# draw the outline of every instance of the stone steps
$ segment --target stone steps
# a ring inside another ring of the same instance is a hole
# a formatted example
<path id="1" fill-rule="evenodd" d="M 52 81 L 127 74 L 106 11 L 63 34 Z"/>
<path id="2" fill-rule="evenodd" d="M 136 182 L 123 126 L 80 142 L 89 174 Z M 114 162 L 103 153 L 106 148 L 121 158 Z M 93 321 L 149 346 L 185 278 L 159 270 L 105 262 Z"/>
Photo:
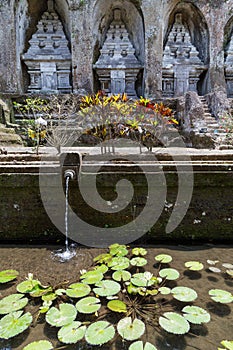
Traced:
<path id="1" fill-rule="evenodd" d="M 23 144 L 22 140 L 19 135 L 16 134 L 14 129 L 13 128 L 9 128 L 2 124 L 0 124 L 0 146 L 15 146 L 15 147 L 19 146 L 23 146 Z"/>

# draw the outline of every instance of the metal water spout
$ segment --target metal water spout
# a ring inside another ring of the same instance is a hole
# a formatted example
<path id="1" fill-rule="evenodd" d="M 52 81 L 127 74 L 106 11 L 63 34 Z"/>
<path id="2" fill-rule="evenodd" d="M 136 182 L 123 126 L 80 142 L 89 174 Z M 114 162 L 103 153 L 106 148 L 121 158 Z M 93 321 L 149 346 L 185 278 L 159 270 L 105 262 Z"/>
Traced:
<path id="1" fill-rule="evenodd" d="M 62 178 L 65 179 L 69 178 L 71 180 L 77 180 L 79 175 L 80 170 L 82 161 L 82 155 L 78 152 L 70 152 L 68 153 L 62 153 L 60 156 L 60 163 L 62 170 Z"/>

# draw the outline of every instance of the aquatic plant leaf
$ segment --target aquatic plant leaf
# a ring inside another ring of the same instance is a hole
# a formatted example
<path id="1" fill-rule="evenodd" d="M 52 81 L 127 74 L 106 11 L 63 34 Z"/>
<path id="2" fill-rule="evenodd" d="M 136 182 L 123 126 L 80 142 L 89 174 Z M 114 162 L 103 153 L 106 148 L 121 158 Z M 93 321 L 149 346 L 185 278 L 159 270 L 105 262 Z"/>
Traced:
<path id="1" fill-rule="evenodd" d="M 50 293 L 43 295 L 41 299 L 44 301 L 48 301 L 47 302 L 55 300 L 58 296 L 56 293 L 50 292 Z"/>
<path id="2" fill-rule="evenodd" d="M 233 302 L 233 296 L 230 292 L 223 290 L 217 289 L 213 289 L 209 291 L 209 294 L 212 300 L 214 300 L 215 302 L 224 303 L 222 304 L 229 303 Z"/>
<path id="3" fill-rule="evenodd" d="M 166 278 L 168 280 L 175 280 L 179 278 L 180 276 L 179 272 L 175 269 L 171 268 L 165 268 L 167 269 L 163 269 L 159 271 L 159 276 L 163 278 Z"/>
<path id="4" fill-rule="evenodd" d="M 157 290 L 163 295 L 167 295 L 171 293 L 171 289 L 167 287 L 162 287 Z"/>
<path id="5" fill-rule="evenodd" d="M 66 290 L 61 288 L 59 290 L 58 288 L 55 292 L 55 294 L 58 296 L 62 296 L 60 295 L 66 294 Z"/>
<path id="6" fill-rule="evenodd" d="M 74 283 L 70 285 L 66 291 L 66 293 L 69 297 L 74 298 L 81 298 L 88 295 L 91 291 L 91 289 L 89 285 L 84 283 Z"/>
<path id="7" fill-rule="evenodd" d="M 114 338 L 115 332 L 114 326 L 109 323 L 110 322 L 104 321 L 99 321 L 92 323 L 88 328 L 85 335 L 85 337 L 86 341 L 91 345 L 101 345 L 106 343 Z"/>
<path id="8" fill-rule="evenodd" d="M 157 350 L 157 348 L 155 346 L 148 342 L 144 343 L 146 344 L 144 346 L 142 341 L 137 341 L 133 343 L 132 343 L 129 348 L 128 350 Z"/>
<path id="9" fill-rule="evenodd" d="M 96 288 L 93 288 L 94 293 L 97 295 L 104 297 L 105 296 L 110 296 L 115 295 L 120 291 L 121 287 L 121 285 L 117 282 L 109 280 L 102 280 L 102 281 L 97 284 L 96 283 Z"/>
<path id="10" fill-rule="evenodd" d="M 217 273 L 221 273 L 221 269 L 218 268 L 214 266 L 210 266 L 208 269 L 212 272 Z"/>
<path id="11" fill-rule="evenodd" d="M 94 258 L 93 261 L 101 264 L 105 263 L 109 263 L 112 259 L 112 255 L 108 253 L 105 253 L 101 254 Z"/>
<path id="12" fill-rule="evenodd" d="M 102 265 L 99 265 L 94 268 L 95 270 L 100 272 L 104 274 L 105 273 L 109 270 L 108 266 L 104 264 L 100 264 Z"/>
<path id="13" fill-rule="evenodd" d="M 170 263 L 172 261 L 172 257 L 170 255 L 166 254 L 160 254 L 156 256 L 155 259 L 157 261 L 161 263 Z"/>
<path id="14" fill-rule="evenodd" d="M 94 297 L 87 297 L 78 301 L 75 306 L 76 306 L 77 310 L 81 313 L 88 314 L 94 313 L 99 310 L 101 306 L 100 301 L 98 298 Z"/>
<path id="15" fill-rule="evenodd" d="M 202 308 L 195 306 L 187 306 L 182 309 L 183 314 L 184 312 L 184 318 L 191 323 L 196 324 L 208 323 L 210 320 L 210 315 L 207 311 Z"/>
<path id="16" fill-rule="evenodd" d="M 233 264 L 228 263 L 224 263 L 221 265 L 227 269 L 231 269 L 229 270 L 233 269 Z"/>
<path id="17" fill-rule="evenodd" d="M 185 287 L 179 286 L 181 287 L 176 287 L 171 290 L 171 292 L 174 298 L 180 301 L 187 302 L 191 302 L 195 300 L 198 296 L 195 290 L 191 289 L 192 288 Z"/>
<path id="18" fill-rule="evenodd" d="M 112 256 L 116 256 L 121 257 L 126 256 L 128 254 L 128 250 L 126 246 L 124 245 L 116 244 L 114 244 L 109 247 L 110 251 L 110 253 Z"/>
<path id="19" fill-rule="evenodd" d="M 139 293 L 141 287 L 138 287 L 134 286 L 131 282 L 127 287 L 127 291 L 129 294 L 133 294 L 134 295 L 138 293 Z"/>
<path id="20" fill-rule="evenodd" d="M 226 270 L 226 272 L 229 276 L 233 278 L 233 270 Z"/>
<path id="21" fill-rule="evenodd" d="M 127 306 L 123 301 L 119 300 L 112 300 L 108 302 L 107 307 L 111 310 L 115 312 L 126 313 L 127 311 Z"/>
<path id="22" fill-rule="evenodd" d="M 0 283 L 6 283 L 15 279 L 16 279 L 19 274 L 19 272 L 15 270 L 2 270 L 4 271 L 0 271 Z"/>
<path id="23" fill-rule="evenodd" d="M 204 267 L 204 265 L 198 261 L 189 261 L 185 263 L 185 268 L 186 266 L 189 270 L 194 271 L 199 271 L 203 269 Z"/>
<path id="24" fill-rule="evenodd" d="M 52 304 L 52 300 L 48 300 L 50 301 L 44 301 L 42 305 L 39 309 L 40 314 L 46 313 L 49 309 Z"/>
<path id="25" fill-rule="evenodd" d="M 233 350 L 233 341 L 224 340 L 221 342 L 221 346 L 222 344 L 225 348 L 226 349 L 222 349 L 218 348 L 218 350 Z"/>
<path id="26" fill-rule="evenodd" d="M 16 288 L 19 293 L 31 293 L 35 288 L 36 287 L 41 285 L 40 282 L 41 281 L 31 279 L 27 279 L 29 280 L 26 280 L 18 284 Z"/>
<path id="27" fill-rule="evenodd" d="M 131 273 L 128 271 L 122 270 L 118 270 L 114 272 L 112 276 L 114 280 L 119 282 L 121 281 L 125 281 L 123 282 L 130 280 L 131 276 Z"/>
<path id="28" fill-rule="evenodd" d="M 54 348 L 51 342 L 50 342 L 46 340 L 41 340 L 39 341 L 35 341 L 27 345 L 22 349 L 24 350 L 53 350 Z"/>
<path id="29" fill-rule="evenodd" d="M 29 327 L 32 321 L 32 315 L 28 312 L 24 314 L 23 315 L 23 311 L 18 311 L 5 315 L 0 321 L 0 338 L 4 339 L 8 339 L 13 337 L 21 333 Z"/>
<path id="30" fill-rule="evenodd" d="M 137 247 L 132 249 L 132 254 L 137 256 L 141 255 L 139 256 L 143 256 L 147 255 L 147 250 L 143 248 Z"/>
<path id="31" fill-rule="evenodd" d="M 187 320 L 182 316 L 174 312 L 167 312 L 163 314 L 165 315 L 159 317 L 159 323 L 161 327 L 165 330 L 170 333 L 176 334 L 180 334 L 179 335 L 188 333 L 190 329 L 190 326 Z"/>
<path id="32" fill-rule="evenodd" d="M 91 270 L 93 271 L 89 271 L 80 276 L 80 279 L 84 280 L 81 282 L 88 284 L 95 284 L 99 282 L 103 279 L 104 276 L 103 273 L 97 270 Z"/>
<path id="33" fill-rule="evenodd" d="M 126 257 L 113 257 L 110 263 L 108 263 L 108 266 L 111 267 L 112 270 L 122 270 L 127 269 L 130 265 L 130 260 Z"/>
<path id="34" fill-rule="evenodd" d="M 130 260 L 130 264 L 133 266 L 141 267 L 146 265 L 147 264 L 147 260 L 145 258 L 141 257 L 135 257 Z"/>
<path id="35" fill-rule="evenodd" d="M 59 309 L 55 307 L 53 307 L 47 312 L 46 317 L 46 322 L 53 326 L 57 327 L 61 327 L 70 323 L 75 320 L 77 313 L 77 309 L 72 304 L 64 303 L 59 305 Z"/>
<path id="36" fill-rule="evenodd" d="M 122 338 L 131 341 L 136 340 L 142 336 L 144 334 L 145 330 L 145 326 L 144 322 L 136 318 L 132 321 L 132 318 L 130 317 L 125 317 L 118 322 L 117 326 L 117 330 L 119 334 L 120 334 Z"/>
<path id="37" fill-rule="evenodd" d="M 58 332 L 58 338 L 60 342 L 67 344 L 74 344 L 81 340 L 84 337 L 86 330 L 87 327 L 80 322 L 78 321 L 73 321 L 73 322 L 69 324 L 62 327 Z"/>
<path id="38" fill-rule="evenodd" d="M 156 280 L 158 280 L 153 278 L 155 277 L 148 278 L 146 272 L 142 273 L 137 273 L 132 276 L 131 281 L 135 286 L 140 287 L 148 287 L 153 285 L 156 284 Z"/>
<path id="39" fill-rule="evenodd" d="M 42 296 L 47 294 L 51 292 L 52 292 L 52 287 L 44 287 L 40 285 L 36 285 L 32 291 L 30 292 L 30 296 L 35 297 L 42 297 Z"/>
<path id="40" fill-rule="evenodd" d="M 11 312 L 17 311 L 23 308 L 27 305 L 28 301 L 28 298 L 24 297 L 24 295 L 20 294 L 12 294 L 8 296 L 7 296 L 0 300 L 0 313 L 1 315 L 10 313 Z"/>
<path id="41" fill-rule="evenodd" d="M 219 261 L 219 260 L 207 260 L 207 263 L 210 265 L 215 265 L 220 262 Z"/>

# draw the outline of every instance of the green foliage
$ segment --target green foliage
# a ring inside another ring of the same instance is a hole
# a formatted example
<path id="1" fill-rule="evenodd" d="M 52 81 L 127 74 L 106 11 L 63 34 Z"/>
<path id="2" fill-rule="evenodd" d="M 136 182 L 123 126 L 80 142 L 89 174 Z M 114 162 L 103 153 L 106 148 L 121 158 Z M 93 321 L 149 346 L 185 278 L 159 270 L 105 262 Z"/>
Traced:
<path id="1" fill-rule="evenodd" d="M 13 280 L 17 278 L 18 274 L 19 274 L 18 271 L 14 270 L 3 270 L 5 271 L 0 271 L 0 283 L 6 283 Z"/>
<path id="2" fill-rule="evenodd" d="M 52 350 L 54 349 L 52 343 L 46 340 L 41 340 L 39 341 L 35 341 L 29 344 L 22 349 L 24 350 Z"/>
<path id="3" fill-rule="evenodd" d="M 107 306 L 110 310 L 115 312 L 126 313 L 127 311 L 127 307 L 126 303 L 122 302 L 124 301 L 118 300 L 112 300 L 108 302 Z"/>
<path id="4" fill-rule="evenodd" d="M 71 297 L 72 298 L 81 298 L 88 295 L 91 291 L 91 289 L 89 285 L 88 284 L 80 283 L 74 283 L 73 285 L 72 283 L 66 291 L 67 296 Z"/>
<path id="5" fill-rule="evenodd" d="M 76 307 L 79 312 L 82 313 L 87 314 L 91 314 L 96 312 L 100 309 L 101 305 L 100 303 L 100 299 L 99 299 L 95 297 L 87 297 L 80 300 L 76 303 Z"/>
<path id="6" fill-rule="evenodd" d="M 178 271 L 175 269 L 171 268 L 168 268 L 160 270 L 159 275 L 160 277 L 165 278 L 168 280 L 176 280 L 178 279 L 180 275 Z"/>
<path id="7" fill-rule="evenodd" d="M 216 302 L 224 304 L 233 302 L 233 296 L 230 292 L 223 290 L 217 289 L 213 289 L 209 291 L 209 294 L 212 300 L 214 300 Z"/>
<path id="8" fill-rule="evenodd" d="M 184 312 L 184 318 L 190 322 L 190 323 L 197 324 L 208 323 L 210 320 L 210 315 L 207 311 L 202 308 L 195 306 L 187 306 L 182 309 L 183 314 Z"/>
<path id="9" fill-rule="evenodd" d="M 56 307 L 53 307 L 47 312 L 46 317 L 46 322 L 53 326 L 57 327 L 61 327 L 69 324 L 76 319 L 77 312 L 76 308 L 72 305 L 68 303 L 65 303 L 60 305 L 58 310 Z"/>
<path id="10" fill-rule="evenodd" d="M 114 339 L 113 338 L 115 334 L 115 330 L 114 328 L 109 322 L 105 321 L 97 321 L 89 326 L 86 332 L 85 337 L 86 341 L 91 345 L 101 345 L 106 343 L 112 339 Z"/>
<path id="11" fill-rule="evenodd" d="M 85 334 L 86 330 L 86 326 L 84 325 L 82 325 L 82 323 L 78 321 L 73 321 L 73 322 L 69 324 L 64 326 L 59 330 L 58 334 L 58 338 L 62 343 L 69 344 L 75 344 L 83 338 Z"/>
<path id="12" fill-rule="evenodd" d="M 21 333 L 29 327 L 32 321 L 32 315 L 28 312 L 25 314 L 23 314 L 23 311 L 17 311 L 8 314 L 2 318 L 1 317 L 0 324 L 0 338 L 4 339 L 8 339 L 13 337 Z"/>
<path id="13" fill-rule="evenodd" d="M 221 343 L 222 346 L 223 344 L 224 348 L 225 349 L 221 348 L 218 348 L 218 350 L 233 350 L 233 341 L 223 340 Z"/>
<path id="14" fill-rule="evenodd" d="M 168 312 L 159 318 L 159 322 L 160 326 L 168 332 L 170 333 L 182 335 L 188 333 L 190 329 L 190 326 L 187 320 L 182 316 L 177 313 L 173 312 Z"/>
<path id="15" fill-rule="evenodd" d="M 174 298 L 180 301 L 187 302 L 191 302 L 195 300 L 198 296 L 195 290 L 191 289 L 191 288 L 179 286 L 172 289 L 171 292 Z"/>
<path id="16" fill-rule="evenodd" d="M 129 350 L 157 350 L 157 348 L 155 346 L 148 342 L 144 343 L 146 344 L 144 346 L 142 341 L 137 341 L 133 343 L 132 343 L 129 348 Z"/>
<path id="17" fill-rule="evenodd" d="M 201 263 L 197 261 L 190 261 L 185 263 L 185 268 L 186 266 L 189 270 L 194 271 L 199 271 L 203 269 L 204 267 L 205 266 Z"/>
<path id="18" fill-rule="evenodd" d="M 0 300 L 0 314 L 7 314 L 22 309 L 26 306 L 28 302 L 28 298 L 25 298 L 23 294 L 12 294 Z"/>
<path id="19" fill-rule="evenodd" d="M 165 263 L 163 264 L 170 263 L 172 261 L 172 257 L 170 255 L 164 254 L 159 254 L 161 255 L 157 255 L 155 258 L 155 260 L 161 263 Z"/>
<path id="20" fill-rule="evenodd" d="M 118 332 L 124 340 L 125 339 L 131 341 L 139 339 L 144 333 L 145 331 L 145 325 L 141 320 L 136 318 L 133 321 L 131 317 L 125 317 L 118 322 L 117 327 Z"/>

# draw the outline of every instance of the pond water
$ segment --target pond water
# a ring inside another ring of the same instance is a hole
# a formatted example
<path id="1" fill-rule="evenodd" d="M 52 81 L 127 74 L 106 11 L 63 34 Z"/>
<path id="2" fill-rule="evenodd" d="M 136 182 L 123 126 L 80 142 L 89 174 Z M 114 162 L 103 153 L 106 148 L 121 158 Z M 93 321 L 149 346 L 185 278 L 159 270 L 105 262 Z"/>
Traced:
<path id="1" fill-rule="evenodd" d="M 173 257 L 171 267 L 176 268 L 180 273 L 180 279 L 174 282 L 172 286 L 179 285 L 186 286 L 195 289 L 198 294 L 198 298 L 193 304 L 203 308 L 209 312 L 211 316 L 211 321 L 207 324 L 200 326 L 196 325 L 191 327 L 191 333 L 184 336 L 175 336 L 165 332 L 158 328 L 150 331 L 145 335 L 144 339 L 149 341 L 156 346 L 160 350 L 190 350 L 194 349 L 205 350 L 217 350 L 222 340 L 233 340 L 233 303 L 229 304 L 220 304 L 211 300 L 207 292 L 211 289 L 221 289 L 233 292 L 233 279 L 224 272 L 227 270 L 222 267 L 222 263 L 233 263 L 233 246 L 217 246 L 208 244 L 200 246 L 147 246 L 148 254 L 147 258 L 148 262 L 147 269 L 155 274 L 155 262 L 154 257 L 158 254 L 164 253 L 169 254 Z M 0 298 L 16 292 L 16 284 L 24 280 L 30 272 L 45 285 L 51 284 L 53 286 L 60 284 L 70 284 L 76 281 L 80 275 L 80 270 L 89 268 L 92 264 L 93 257 L 103 252 L 107 249 L 79 248 L 76 255 L 70 261 L 62 263 L 55 259 L 52 253 L 60 247 L 54 246 L 19 246 L 15 247 L 11 246 L 0 246 L 0 270 L 9 269 L 15 269 L 19 271 L 19 276 L 16 282 L 0 285 Z M 0 340 L 0 350 L 22 350 L 24 346 L 32 341 L 46 339 L 51 341 L 56 349 L 78 350 L 101 349 L 108 350 L 110 346 L 94 347 L 81 344 L 65 346 L 57 341 L 57 329 L 39 322 L 35 327 L 32 326 L 23 333 L 8 341 Z M 188 271 L 184 266 L 184 262 L 193 260 L 197 260 L 203 263 L 205 267 L 202 271 Z M 217 266 L 221 268 L 222 272 L 218 273 L 211 272 L 208 267 L 207 259 L 220 261 Z M 39 306 L 35 304 L 27 306 L 28 309 L 34 316 Z M 127 350 L 130 344 L 124 343 L 110 349 Z M 173 306 L 179 306 L 180 302 L 176 301 Z"/>

